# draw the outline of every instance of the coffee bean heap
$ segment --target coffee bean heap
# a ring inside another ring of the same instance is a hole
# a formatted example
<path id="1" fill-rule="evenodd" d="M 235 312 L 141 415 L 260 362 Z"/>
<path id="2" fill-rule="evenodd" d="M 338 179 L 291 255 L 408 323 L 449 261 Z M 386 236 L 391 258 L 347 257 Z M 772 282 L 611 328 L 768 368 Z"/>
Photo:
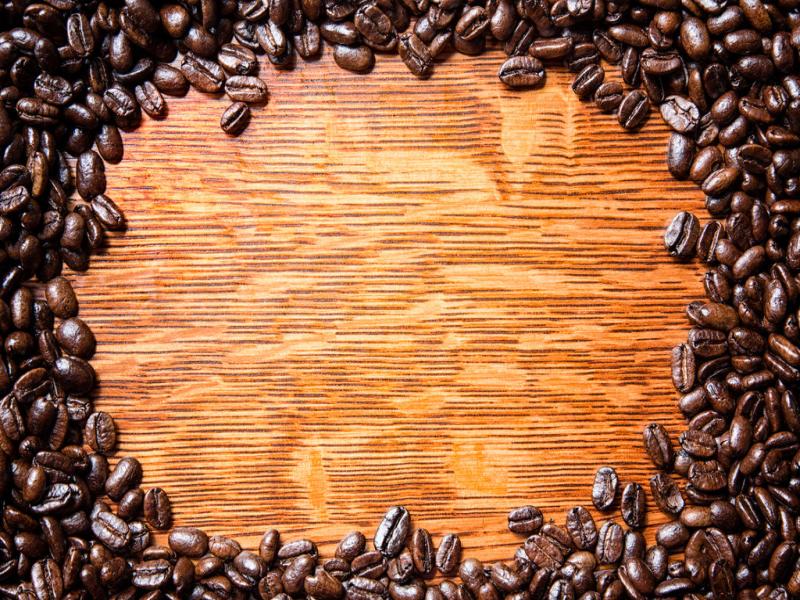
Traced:
<path id="1" fill-rule="evenodd" d="M 0 359 L 0 597 L 27 600 L 216 600 L 313 598 L 319 600 L 496 600 L 659 598 L 800 599 L 800 389 L 800 81 L 797 51 L 800 41 L 800 0 L 261 0 L 4 2 L 0 16 L 0 320 L 3 344 Z M 152 544 L 152 531 L 171 528 L 171 504 L 163 489 L 142 489 L 143 469 L 134 457 L 113 458 L 117 434 L 112 416 L 93 409 L 95 337 L 78 315 L 78 301 L 61 267 L 83 272 L 108 231 L 125 229 L 124 215 L 106 194 L 105 164 L 123 160 L 122 132 L 136 130 L 143 116 L 166 117 L 166 96 L 183 96 L 189 88 L 230 98 L 219 123 L 226 134 L 241 134 L 251 118 L 251 106 L 268 102 L 268 87 L 258 76 L 260 54 L 279 70 L 320 54 L 326 42 L 341 68 L 364 73 L 372 68 L 376 53 L 397 53 L 413 74 L 423 79 L 452 51 L 470 55 L 501 47 L 508 57 L 499 68 L 499 79 L 511 88 L 538 87 L 545 79 L 545 63 L 562 64 L 575 74 L 571 89 L 631 130 L 642 125 L 655 105 L 672 131 L 667 153 L 668 171 L 701 186 L 711 218 L 704 226 L 688 211 L 676 216 L 663 237 L 669 253 L 683 260 L 698 255 L 711 268 L 704 282 L 708 301 L 689 304 L 689 340 L 672 351 L 672 374 L 688 424 L 676 447 L 663 427 L 653 423 L 644 430 L 644 446 L 658 472 L 649 482 L 649 498 L 672 520 L 657 531 L 656 544 L 647 548 L 641 529 L 646 525 L 648 489 L 633 481 L 622 486 L 612 467 L 599 468 L 590 495 L 596 512 L 620 511 L 598 525 L 586 507 L 571 508 L 563 525 L 546 521 L 537 507 L 523 506 L 509 513 L 509 530 L 526 538 L 512 559 L 489 566 L 462 557 L 459 537 L 449 533 L 436 546 L 426 529 L 414 529 L 404 507 L 390 508 L 370 543 L 360 532 L 348 535 L 326 561 L 309 539 L 282 542 L 276 530 L 267 531 L 257 552 L 244 551 L 236 541 L 184 526 L 171 530 L 166 547 Z M 608 65 L 619 65 L 620 76 L 605 80 Z"/>

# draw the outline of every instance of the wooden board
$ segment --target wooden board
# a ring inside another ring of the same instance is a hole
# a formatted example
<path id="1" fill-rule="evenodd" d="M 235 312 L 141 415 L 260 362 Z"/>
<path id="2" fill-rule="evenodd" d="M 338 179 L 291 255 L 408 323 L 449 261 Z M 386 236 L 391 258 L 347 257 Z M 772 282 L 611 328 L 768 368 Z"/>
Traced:
<path id="1" fill-rule="evenodd" d="M 623 480 L 645 483 L 653 473 L 641 449 L 641 430 L 651 420 L 663 421 L 676 436 L 681 426 L 669 377 L 669 349 L 685 337 L 684 304 L 702 296 L 699 265 L 674 263 L 662 249 L 662 228 L 677 210 L 688 208 L 703 216 L 701 195 L 692 185 L 673 182 L 663 163 L 667 133 L 656 114 L 639 134 L 624 133 L 613 118 L 575 100 L 565 71 L 551 68 L 545 89 L 516 93 L 496 81 L 499 52 L 476 58 L 457 57 L 438 67 L 432 81 L 418 82 L 395 57 L 381 60 L 371 77 L 336 70 L 329 56 L 285 74 L 264 68 L 272 97 L 242 139 L 227 139 L 216 125 L 226 100 L 193 94 L 171 102 L 170 117 L 126 137 L 126 160 L 109 169 L 110 193 L 128 213 L 130 231 L 114 238 L 87 274 L 75 277 L 83 315 L 100 339 L 96 363 L 102 387 L 97 406 L 118 418 L 122 451 L 142 459 L 147 486 L 160 485 L 171 493 L 177 522 L 242 537 L 252 548 L 267 526 L 332 544 L 353 527 L 372 531 L 388 505 L 403 503 L 436 537 L 451 530 L 462 533 L 467 550 L 488 561 L 511 556 L 519 540 L 504 528 L 507 510 L 526 503 L 536 504 L 561 523 L 569 506 L 589 503 L 592 476 L 599 464 L 615 464 Z"/>

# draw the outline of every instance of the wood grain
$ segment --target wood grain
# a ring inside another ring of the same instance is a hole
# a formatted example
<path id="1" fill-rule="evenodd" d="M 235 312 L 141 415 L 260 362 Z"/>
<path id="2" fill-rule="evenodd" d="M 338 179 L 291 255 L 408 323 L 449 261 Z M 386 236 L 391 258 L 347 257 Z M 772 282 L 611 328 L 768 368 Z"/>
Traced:
<path id="1" fill-rule="evenodd" d="M 655 114 L 640 134 L 623 133 L 614 119 L 573 98 L 569 73 L 551 68 L 545 89 L 529 92 L 507 91 L 495 78 L 501 56 L 496 52 L 477 58 L 453 57 L 427 82 L 416 81 L 396 58 L 384 58 L 370 77 L 336 70 L 329 56 L 285 74 L 264 68 L 272 96 L 242 139 L 226 139 L 217 126 L 226 101 L 194 94 L 172 102 L 168 120 L 149 123 L 126 139 L 126 160 L 109 169 L 110 193 L 128 213 L 129 231 L 113 238 L 88 274 L 75 276 L 83 315 L 98 335 L 99 408 L 118 417 L 122 454 L 134 454 L 144 462 L 147 486 L 160 485 L 171 493 L 177 522 L 242 537 L 252 547 L 267 526 L 332 544 L 353 527 L 371 532 L 388 505 L 402 503 L 436 536 L 452 530 L 463 534 L 465 547 L 485 560 L 510 557 L 518 540 L 504 528 L 508 509 L 533 502 L 559 522 L 570 505 L 590 503 L 590 483 L 599 464 L 615 464 L 623 479 L 646 483 L 652 472 L 641 449 L 641 429 L 655 419 L 677 434 L 681 425 L 668 369 L 669 348 L 685 336 L 684 305 L 702 295 L 699 266 L 674 263 L 662 249 L 662 226 L 680 208 L 703 214 L 699 191 L 669 178 L 663 161 L 667 132 Z"/>

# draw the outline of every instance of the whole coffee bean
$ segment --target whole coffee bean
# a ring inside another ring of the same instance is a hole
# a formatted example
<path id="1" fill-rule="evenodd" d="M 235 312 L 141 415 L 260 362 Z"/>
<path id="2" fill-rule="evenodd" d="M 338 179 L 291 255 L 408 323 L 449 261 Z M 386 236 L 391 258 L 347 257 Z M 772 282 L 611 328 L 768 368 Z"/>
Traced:
<path id="1" fill-rule="evenodd" d="M 650 479 L 651 492 L 653 499 L 660 510 L 672 516 L 678 516 L 685 506 L 685 502 L 677 485 L 669 476 L 664 473 L 658 473 Z"/>
<path id="2" fill-rule="evenodd" d="M 545 72 L 543 64 L 536 58 L 529 56 L 512 56 L 503 63 L 498 72 L 499 79 L 507 86 L 513 88 L 526 88 L 537 87 L 543 84 L 545 79 Z"/>
<path id="3" fill-rule="evenodd" d="M 595 507 L 599 510 L 604 511 L 610 509 L 616 498 L 618 491 L 619 481 L 615 470 L 611 467 L 606 466 L 598 469 L 595 475 L 592 491 L 592 500 Z"/>
<path id="4" fill-rule="evenodd" d="M 695 383 L 696 373 L 696 363 L 694 355 L 689 344 L 684 343 L 673 348 L 672 355 L 672 377 L 673 383 L 676 389 L 681 392 L 686 393 L 690 391 Z"/>
<path id="5" fill-rule="evenodd" d="M 544 521 L 543 515 L 539 509 L 533 506 L 527 505 L 512 510 L 508 515 L 508 527 L 510 531 L 525 535 L 529 535 L 537 532 L 541 527 Z"/>
<path id="6" fill-rule="evenodd" d="M 461 560 L 462 545 L 459 537 L 455 534 L 447 534 L 441 539 L 436 555 L 436 566 L 443 575 L 448 576 L 454 574 L 457 570 Z"/>
<path id="7" fill-rule="evenodd" d="M 594 91 L 594 100 L 600 110 L 609 113 L 613 113 L 619 106 L 623 97 L 623 86 L 618 82 L 604 82 Z"/>
<path id="8" fill-rule="evenodd" d="M 78 312 L 78 302 L 72 287 L 68 280 L 63 277 L 56 277 L 49 281 L 45 288 L 45 292 L 48 305 L 53 314 L 60 318 L 65 319 L 76 316 Z"/>
<path id="9" fill-rule="evenodd" d="M 144 495 L 144 505 L 143 505 L 145 521 L 155 529 L 161 530 L 165 530 L 170 527 L 172 518 L 171 505 L 168 495 L 160 488 L 152 488 Z"/>
<path id="10" fill-rule="evenodd" d="M 641 529 L 644 525 L 646 516 L 645 495 L 643 487 L 639 484 L 632 482 L 625 486 L 622 493 L 621 500 L 621 512 L 624 522 L 634 529 Z"/>
<path id="11" fill-rule="evenodd" d="M 94 450 L 100 454 L 105 455 L 111 454 L 116 449 L 116 426 L 114 420 L 108 413 L 102 412 L 95 412 L 90 415 L 86 422 L 84 430 L 84 441 Z"/>
<path id="12" fill-rule="evenodd" d="M 245 130 L 251 119 L 251 111 L 247 104 L 243 102 L 234 102 L 224 111 L 220 119 L 220 127 L 225 133 L 232 136 L 236 136 L 240 134 Z"/>
<path id="13" fill-rule="evenodd" d="M 667 471 L 671 469 L 674 456 L 674 452 L 672 442 L 668 434 L 663 426 L 657 423 L 652 423 L 645 427 L 643 435 L 645 449 L 653 464 L 659 469 Z"/>
<path id="14" fill-rule="evenodd" d="M 604 69 L 599 64 L 590 64 L 580 71 L 575 77 L 572 84 L 572 90 L 580 99 L 585 100 L 591 98 L 592 96 L 603 82 L 605 75 Z"/>
<path id="15" fill-rule="evenodd" d="M 185 556 L 191 558 L 198 558 L 204 555 L 208 549 L 208 536 L 202 531 L 196 528 L 190 527 L 179 527 L 174 529 L 170 532 L 168 540 L 169 546 L 175 553 L 181 556 Z"/>
<path id="16" fill-rule="evenodd" d="M 368 46 L 349 46 L 338 44 L 334 47 L 333 56 L 336 64 L 343 69 L 356 72 L 365 72 L 371 70 L 374 65 L 374 53 Z"/>
<path id="17" fill-rule="evenodd" d="M 409 534 L 410 526 L 410 516 L 408 512 L 404 507 L 398 506 L 394 506 L 388 510 L 383 519 L 376 532 L 373 542 L 375 549 L 388 558 L 396 556 L 404 546 Z"/>
<path id="18" fill-rule="evenodd" d="M 624 128 L 628 130 L 632 130 L 636 129 L 642 125 L 648 117 L 650 110 L 650 103 L 646 95 L 639 90 L 634 90 L 627 93 L 619 106 L 617 114 L 619 124 Z"/>
<path id="19" fill-rule="evenodd" d="M 597 542 L 598 536 L 597 529 L 594 520 L 588 510 L 581 506 L 576 506 L 568 511 L 567 516 L 566 525 L 575 546 L 581 550 L 592 550 Z"/>
<path id="20" fill-rule="evenodd" d="M 426 529 L 419 528 L 414 531 L 411 540 L 411 552 L 414 567 L 419 575 L 426 579 L 431 578 L 434 574 L 436 569 L 435 552 L 432 539 L 430 534 Z"/>
<path id="21" fill-rule="evenodd" d="M 76 188 L 83 199 L 90 200 L 94 197 L 104 193 L 106 188 L 105 166 L 101 157 L 95 152 L 90 150 L 82 153 L 78 158 L 76 169 Z"/>
<path id="22" fill-rule="evenodd" d="M 366 539 L 361 532 L 355 531 L 345 536 L 339 543 L 336 548 L 335 557 L 343 559 L 351 563 L 355 558 L 364 552 L 366 545 Z"/>
<path id="23" fill-rule="evenodd" d="M 92 521 L 92 532 L 98 540 L 111 550 L 117 552 L 123 552 L 131 545 L 131 533 L 127 523 L 111 512 L 100 512 Z"/>
<path id="24" fill-rule="evenodd" d="M 605 521 L 601 527 L 598 534 L 598 540 L 595 552 L 598 563 L 604 565 L 617 563 L 622 558 L 624 534 L 622 527 L 618 524 L 612 521 Z"/>
<path id="25" fill-rule="evenodd" d="M 89 359 L 94 354 L 96 346 L 96 341 L 94 335 L 87 325 L 79 318 L 74 317 L 63 320 L 55 331 L 56 338 L 62 349 L 68 353 L 84 359 Z"/>
<path id="26" fill-rule="evenodd" d="M 239 75 L 234 75 L 225 80 L 225 92 L 233 102 L 244 102 L 250 104 L 262 104 L 266 103 L 268 96 L 267 86 L 262 80 L 255 76 Z"/>
<path id="27" fill-rule="evenodd" d="M 431 75 L 433 68 L 433 57 L 427 45 L 413 32 L 407 32 L 400 35 L 398 39 L 398 45 L 399 55 L 410 71 L 416 76 L 423 79 Z"/>
<path id="28" fill-rule="evenodd" d="M 674 217 L 664 233 L 664 243 L 666 248 L 670 255 L 679 258 L 684 259 L 693 257 L 696 251 L 697 242 L 700 234 L 700 229 L 699 222 L 693 214 L 686 212 L 680 212 Z"/>
<path id="29" fill-rule="evenodd" d="M 132 457 L 124 457 L 116 465 L 109 475 L 105 483 L 105 489 L 106 493 L 112 500 L 119 501 L 128 490 L 139 485 L 142 477 L 142 467 L 138 460 Z"/>

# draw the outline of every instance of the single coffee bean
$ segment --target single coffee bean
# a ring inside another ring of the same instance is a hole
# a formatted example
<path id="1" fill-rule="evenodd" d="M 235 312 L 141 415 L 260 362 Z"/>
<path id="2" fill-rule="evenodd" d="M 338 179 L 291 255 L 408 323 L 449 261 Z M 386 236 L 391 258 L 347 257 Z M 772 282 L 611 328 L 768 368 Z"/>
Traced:
<path id="1" fill-rule="evenodd" d="M 598 510 L 605 511 L 611 508 L 617 496 L 619 483 L 618 477 L 615 470 L 611 467 L 606 466 L 598 469 L 596 473 L 592 490 L 592 500 L 594 505 Z"/>
<path id="2" fill-rule="evenodd" d="M 623 519 L 628 526 L 634 529 L 641 529 L 644 525 L 646 516 L 645 495 L 643 487 L 637 483 L 631 482 L 625 486 L 622 493 L 621 500 L 621 512 Z"/>
<path id="3" fill-rule="evenodd" d="M 499 69 L 498 76 L 503 83 L 509 87 L 514 88 L 527 88 L 538 87 L 544 83 L 545 73 L 543 64 L 536 58 L 529 56 L 512 56 L 503 63 Z"/>
<path id="4" fill-rule="evenodd" d="M 633 90 L 626 94 L 619 106 L 617 114 L 619 124 L 624 128 L 628 130 L 634 130 L 641 126 L 648 117 L 650 110 L 650 102 L 645 94 L 639 90 Z"/>
<path id="5" fill-rule="evenodd" d="M 375 549 L 388 558 L 396 556 L 404 546 L 410 530 L 410 517 L 408 512 L 404 507 L 398 506 L 394 506 L 388 510 L 377 530 L 373 542 Z"/>
<path id="6" fill-rule="evenodd" d="M 700 229 L 699 222 L 693 214 L 686 212 L 680 212 L 673 219 L 665 231 L 664 236 L 664 243 L 669 255 L 684 259 L 694 256 L 700 233 Z"/>
<path id="7" fill-rule="evenodd" d="M 544 521 L 543 515 L 539 509 L 532 506 L 528 505 L 512 510 L 508 515 L 508 527 L 510 531 L 525 535 L 529 535 L 537 532 L 541 527 Z"/>
<path id="8" fill-rule="evenodd" d="M 443 575 L 448 576 L 455 573 L 461 560 L 462 545 L 459 537 L 455 534 L 447 534 L 441 539 L 436 555 L 436 566 Z"/>

